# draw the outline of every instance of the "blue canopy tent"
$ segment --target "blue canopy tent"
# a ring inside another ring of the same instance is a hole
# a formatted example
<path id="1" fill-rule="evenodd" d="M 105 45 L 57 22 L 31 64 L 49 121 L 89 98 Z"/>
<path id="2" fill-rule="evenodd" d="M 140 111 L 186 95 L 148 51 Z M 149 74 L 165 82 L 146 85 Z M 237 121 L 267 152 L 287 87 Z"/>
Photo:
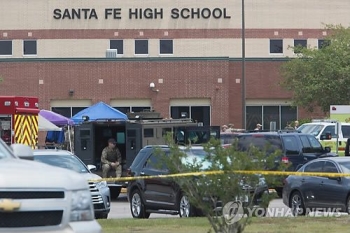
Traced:
<path id="1" fill-rule="evenodd" d="M 108 119 L 109 120 L 120 120 L 124 121 L 128 120 L 128 119 L 127 115 L 117 110 L 103 102 L 100 102 L 96 104 L 79 112 L 76 114 L 71 118 L 74 122 L 76 124 L 82 123 L 83 121 L 83 117 L 87 116 L 90 119 L 87 121 L 92 121 Z"/>

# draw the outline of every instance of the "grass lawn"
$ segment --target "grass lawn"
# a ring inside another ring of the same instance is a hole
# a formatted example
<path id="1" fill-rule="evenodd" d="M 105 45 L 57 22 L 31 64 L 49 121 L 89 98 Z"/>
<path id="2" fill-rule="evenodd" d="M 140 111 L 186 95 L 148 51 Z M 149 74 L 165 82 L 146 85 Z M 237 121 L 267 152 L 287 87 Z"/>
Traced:
<path id="1" fill-rule="evenodd" d="M 268 218 L 270 217 L 262 218 L 252 218 L 250 223 L 246 228 L 245 233 L 304 233 L 339 232 L 349 232 L 350 217 L 345 216 L 343 217 L 300 217 L 294 218 L 292 217 L 288 218 L 284 217 Z M 121 219 L 99 220 L 104 233 L 183 233 L 207 233 L 210 228 L 209 224 L 206 218 L 188 218 L 184 219 L 178 218 L 164 218 L 160 219 Z"/>

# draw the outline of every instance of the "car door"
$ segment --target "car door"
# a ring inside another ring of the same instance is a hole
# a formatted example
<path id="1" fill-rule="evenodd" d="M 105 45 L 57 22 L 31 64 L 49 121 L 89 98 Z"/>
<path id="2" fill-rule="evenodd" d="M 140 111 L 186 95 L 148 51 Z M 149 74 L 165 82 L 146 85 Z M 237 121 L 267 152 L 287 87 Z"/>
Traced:
<path id="1" fill-rule="evenodd" d="M 314 148 L 315 145 L 313 143 L 312 145 L 310 139 L 308 138 L 312 136 L 306 135 L 300 135 L 300 139 L 302 143 L 302 153 L 303 163 L 306 163 L 317 158 L 318 157 Z"/>
<path id="2" fill-rule="evenodd" d="M 316 176 L 300 176 L 299 181 L 300 179 L 299 190 L 301 191 L 304 198 L 304 202 L 306 206 L 310 208 L 319 206 L 320 195 L 319 194 L 321 187 L 321 181 L 323 178 Z M 313 161 L 306 165 L 304 169 L 304 172 L 322 172 L 324 161 Z"/>
<path id="3" fill-rule="evenodd" d="M 158 208 L 173 209 L 175 204 L 174 200 L 173 187 L 173 183 L 171 179 L 166 178 L 162 178 L 154 177 L 156 178 L 144 179 L 144 196 L 146 205 L 150 206 L 154 206 Z M 163 166 L 161 164 L 160 159 L 159 159 L 161 155 L 157 153 L 151 153 L 140 173 L 143 176 L 153 176 L 164 175 L 168 174 L 168 170 Z"/>
<path id="4" fill-rule="evenodd" d="M 319 193 L 320 199 L 320 203 L 326 208 L 332 207 L 335 208 L 341 207 L 346 199 L 348 193 L 346 188 L 345 188 L 341 178 L 333 177 L 320 177 L 320 184 L 321 188 Z M 328 173 L 333 173 L 335 174 L 340 173 L 340 170 L 334 162 L 330 161 L 326 161 L 323 166 L 323 172 Z"/>

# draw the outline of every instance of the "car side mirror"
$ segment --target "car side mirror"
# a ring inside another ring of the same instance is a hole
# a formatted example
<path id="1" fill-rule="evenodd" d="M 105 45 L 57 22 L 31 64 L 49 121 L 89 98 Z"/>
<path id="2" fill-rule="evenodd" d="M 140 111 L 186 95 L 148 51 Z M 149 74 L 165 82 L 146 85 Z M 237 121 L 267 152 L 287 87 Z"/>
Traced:
<path id="1" fill-rule="evenodd" d="M 95 171 L 96 170 L 96 166 L 94 165 L 87 165 L 88 170 L 91 171 Z"/>
<path id="2" fill-rule="evenodd" d="M 341 181 L 341 177 L 328 177 L 328 179 L 333 180 L 337 180 L 339 183 Z"/>
<path id="3" fill-rule="evenodd" d="M 324 149 L 326 153 L 332 152 L 331 151 L 331 147 L 325 147 Z"/>
<path id="4" fill-rule="evenodd" d="M 332 137 L 331 133 L 326 132 L 328 133 L 323 134 L 320 136 L 320 140 L 331 140 L 332 138 Z"/>
<path id="5" fill-rule="evenodd" d="M 13 144 L 12 143 L 11 148 L 15 156 L 21 159 L 34 160 L 34 156 L 32 148 L 27 145 L 21 144 Z"/>

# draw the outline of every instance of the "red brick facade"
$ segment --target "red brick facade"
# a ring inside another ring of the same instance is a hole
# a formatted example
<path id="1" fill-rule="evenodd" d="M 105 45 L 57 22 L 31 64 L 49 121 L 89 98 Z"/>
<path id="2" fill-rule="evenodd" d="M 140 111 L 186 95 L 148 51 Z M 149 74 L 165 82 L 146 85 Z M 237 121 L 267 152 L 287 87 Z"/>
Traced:
<path id="1" fill-rule="evenodd" d="M 94 103 L 101 101 L 109 103 L 111 99 L 140 99 L 145 98 L 152 99 L 153 108 L 165 117 L 169 116 L 169 106 L 171 98 L 211 98 L 211 121 L 213 125 L 219 125 L 229 122 L 234 123 L 236 127 L 241 127 L 242 117 L 241 84 L 241 62 L 223 58 L 201 59 L 178 58 L 165 60 L 138 59 L 110 61 L 104 59 L 86 60 L 54 60 L 30 61 L 26 60 L 8 61 L 4 60 L 0 62 L 0 73 L 4 80 L 0 86 L 0 92 L 4 95 L 25 95 L 38 96 L 40 100 L 40 108 L 50 109 L 50 99 L 91 99 Z M 246 61 L 246 99 L 290 99 L 291 94 L 281 89 L 278 84 L 280 79 L 279 68 L 283 61 L 271 61 L 267 60 L 255 61 Z M 157 85 L 158 93 L 149 90 L 149 82 L 155 82 L 159 79 L 163 79 L 163 83 Z M 309 117 L 309 114 L 302 110 L 299 113 L 299 118 Z M 74 90 L 73 98 L 69 96 L 70 88 Z M 98 79 L 104 79 L 103 84 L 98 84 Z M 312 117 L 319 117 L 320 113 L 314 113 Z M 43 84 L 39 86 L 39 80 L 43 80 Z M 222 79 L 222 83 L 218 83 L 218 79 Z"/>

